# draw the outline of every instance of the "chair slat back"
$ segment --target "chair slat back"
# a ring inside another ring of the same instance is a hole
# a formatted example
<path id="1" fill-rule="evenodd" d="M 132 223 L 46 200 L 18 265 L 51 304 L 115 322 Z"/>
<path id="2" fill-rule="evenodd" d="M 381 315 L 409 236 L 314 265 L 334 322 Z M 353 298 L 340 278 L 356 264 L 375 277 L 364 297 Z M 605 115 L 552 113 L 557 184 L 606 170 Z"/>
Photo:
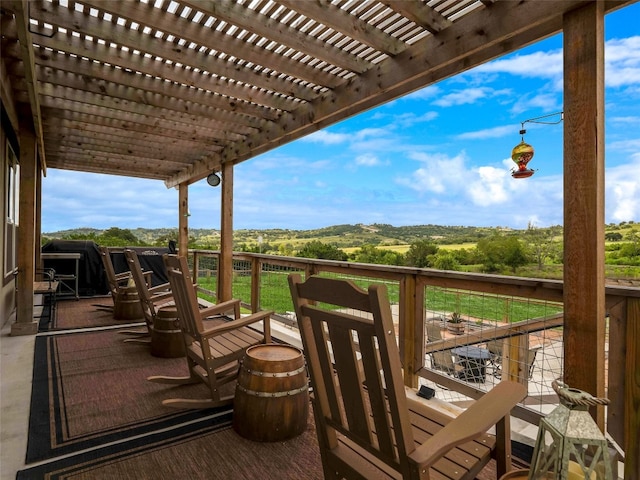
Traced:
<path id="1" fill-rule="evenodd" d="M 143 312 L 147 323 L 153 326 L 153 321 L 157 314 L 155 302 L 152 301 L 152 295 L 150 291 L 137 254 L 136 252 L 130 249 L 125 249 L 124 252 L 125 258 L 133 279 L 135 283 L 139 298 L 143 306 Z"/>
<path id="2" fill-rule="evenodd" d="M 103 246 L 104 247 L 99 247 L 99 250 L 107 278 L 108 283 L 111 294 L 114 299 L 118 293 L 120 287 L 110 254 L 109 249 Z"/>
<path id="3" fill-rule="evenodd" d="M 373 455 L 398 471 L 406 471 L 406 455 L 415 448 L 406 403 L 400 360 L 386 287 L 382 285 L 371 285 L 367 292 L 349 281 L 311 276 L 303 283 L 299 274 L 289 275 L 289 282 L 314 391 L 314 407 L 322 413 L 316 413 L 320 445 L 335 446 L 337 432 L 346 436 Z"/>
<path id="4" fill-rule="evenodd" d="M 186 257 L 174 255 L 164 254 L 163 259 L 167 272 L 172 292 L 183 334 L 188 335 L 193 340 L 201 341 L 200 334 L 203 330 L 202 321 L 200 317 L 197 297 Z"/>

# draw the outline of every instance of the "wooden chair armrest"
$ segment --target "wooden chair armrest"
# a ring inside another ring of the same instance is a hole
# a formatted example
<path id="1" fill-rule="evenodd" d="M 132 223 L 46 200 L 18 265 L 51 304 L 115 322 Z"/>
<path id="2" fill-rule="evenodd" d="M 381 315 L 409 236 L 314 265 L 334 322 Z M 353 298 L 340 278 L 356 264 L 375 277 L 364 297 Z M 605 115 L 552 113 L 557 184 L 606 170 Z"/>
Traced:
<path id="1" fill-rule="evenodd" d="M 264 319 L 265 323 L 265 340 L 270 341 L 270 330 L 268 324 L 270 317 L 275 311 L 260 311 L 244 317 L 220 324 L 201 332 L 202 338 L 211 338 L 236 329 L 256 323 Z"/>
<path id="2" fill-rule="evenodd" d="M 130 276 L 130 272 L 126 271 L 127 272 L 123 272 L 115 274 L 115 277 L 116 281 L 128 280 Z"/>
<path id="3" fill-rule="evenodd" d="M 156 305 L 160 303 L 166 303 L 171 300 L 173 300 L 173 293 L 170 291 L 166 292 L 159 293 L 152 295 L 151 300 Z"/>
<path id="4" fill-rule="evenodd" d="M 171 288 L 169 283 L 163 283 L 165 284 L 157 285 L 158 286 L 148 288 L 149 293 L 153 294 L 151 295 L 157 294 L 157 292 L 163 292 L 170 291 Z"/>
<path id="5" fill-rule="evenodd" d="M 416 464 L 418 469 L 422 470 L 428 467 L 454 447 L 477 437 L 486 432 L 493 426 L 500 422 L 504 417 L 510 415 L 510 410 L 526 397 L 527 389 L 519 383 L 508 381 L 502 381 L 496 386 L 449 423 L 413 452 L 409 457 Z"/>
<path id="6" fill-rule="evenodd" d="M 203 309 L 199 311 L 200 315 L 203 320 L 208 317 L 225 313 L 231 310 L 234 310 L 234 313 L 239 313 L 240 309 L 240 299 L 231 299 Z"/>

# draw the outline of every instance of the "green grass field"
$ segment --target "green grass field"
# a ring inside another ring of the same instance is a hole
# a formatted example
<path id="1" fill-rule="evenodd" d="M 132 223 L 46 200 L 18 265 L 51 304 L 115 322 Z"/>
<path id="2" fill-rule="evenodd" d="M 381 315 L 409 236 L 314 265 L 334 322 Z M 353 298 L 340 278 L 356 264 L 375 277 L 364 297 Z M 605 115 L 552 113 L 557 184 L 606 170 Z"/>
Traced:
<path id="1" fill-rule="evenodd" d="M 426 291 L 426 310 L 447 314 L 456 310 L 462 314 L 463 319 L 469 319 L 475 321 L 492 321 L 513 322 L 531 318 L 538 318 L 562 311 L 562 306 L 517 298 L 448 290 L 429 286 Z M 293 307 L 287 282 L 287 274 L 282 272 L 263 272 L 261 294 L 261 308 L 273 310 L 277 313 L 283 313 L 292 311 Z M 233 281 L 233 296 L 248 301 L 250 297 L 251 277 L 236 275 Z M 398 283 L 387 283 L 389 297 L 391 304 L 398 303 L 399 293 Z M 209 290 L 215 291 L 215 280 L 201 277 L 197 280 L 199 286 Z M 367 279 L 354 279 L 355 283 L 364 288 L 374 281 Z M 214 301 L 213 297 L 207 300 Z"/>

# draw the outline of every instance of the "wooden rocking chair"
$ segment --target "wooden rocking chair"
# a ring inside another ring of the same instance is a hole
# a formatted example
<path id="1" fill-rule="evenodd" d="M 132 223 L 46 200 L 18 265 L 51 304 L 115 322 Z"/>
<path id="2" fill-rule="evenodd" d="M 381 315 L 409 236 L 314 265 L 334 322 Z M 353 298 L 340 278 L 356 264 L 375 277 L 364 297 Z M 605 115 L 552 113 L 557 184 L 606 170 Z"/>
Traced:
<path id="1" fill-rule="evenodd" d="M 371 285 L 367 292 L 349 281 L 311 276 L 303 283 L 299 274 L 289 275 L 289 282 L 313 387 L 313 407 L 325 479 L 403 478 L 408 479 L 450 478 L 472 480 L 492 457 L 496 458 L 498 477 L 510 469 L 510 411 L 527 393 L 523 386 L 513 382 L 501 382 L 457 417 L 453 418 L 408 396 L 403 385 L 402 368 L 385 285 Z M 496 437 L 485 432 L 496 425 Z M 363 311 L 362 317 L 344 311 Z"/>
<path id="2" fill-rule="evenodd" d="M 210 388 L 211 399 L 204 400 L 188 399 L 168 399 L 161 402 L 165 405 L 178 408 L 208 408 L 232 403 L 234 394 L 222 398 L 219 390 L 220 386 L 237 378 L 239 369 L 239 361 L 250 346 L 271 342 L 269 321 L 272 311 L 261 311 L 241 318 L 239 300 L 231 300 L 203 309 L 199 309 L 197 296 L 191 278 L 186 257 L 171 255 L 163 255 L 181 327 L 185 340 L 189 377 L 179 377 L 153 376 L 147 379 L 153 382 L 176 384 L 185 384 L 203 382 Z M 206 329 L 203 326 L 203 321 L 209 317 L 222 314 L 234 311 L 234 319 Z M 259 322 L 263 323 L 262 333 L 248 326 Z"/>
<path id="3" fill-rule="evenodd" d="M 118 296 L 121 288 L 126 287 L 130 277 L 130 272 L 123 272 L 116 274 L 108 247 L 99 247 L 99 250 L 103 266 L 104 267 L 110 292 L 115 307 L 115 305 L 118 300 Z"/>
<path id="4" fill-rule="evenodd" d="M 142 331 L 128 331 L 125 333 L 147 336 L 151 334 L 158 311 L 162 307 L 174 305 L 174 301 L 170 284 L 166 283 L 152 287 L 150 285 L 151 277 L 150 272 L 144 272 L 142 268 L 136 252 L 130 249 L 125 249 L 124 254 L 140 300 L 146 325 L 146 330 Z M 124 342 L 147 343 L 151 341 L 148 339 L 128 339 Z"/>

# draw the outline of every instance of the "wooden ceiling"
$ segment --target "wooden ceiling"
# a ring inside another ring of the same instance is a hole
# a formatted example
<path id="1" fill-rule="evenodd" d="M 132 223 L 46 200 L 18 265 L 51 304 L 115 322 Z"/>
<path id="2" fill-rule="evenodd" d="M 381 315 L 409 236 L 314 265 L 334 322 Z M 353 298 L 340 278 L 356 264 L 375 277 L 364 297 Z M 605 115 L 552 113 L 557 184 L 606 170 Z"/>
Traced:
<path id="1" fill-rule="evenodd" d="M 168 187 L 200 180 L 226 162 L 238 163 L 361 112 L 561 31 L 563 13 L 590 2 L 574 0 L 216 0 L 131 0 L 43 1 L 3 0 L 0 5 L 2 36 L 2 101 L 12 121 L 28 119 L 33 124 L 46 167 L 165 180 Z M 606 1 L 607 11 L 634 1 Z"/>

